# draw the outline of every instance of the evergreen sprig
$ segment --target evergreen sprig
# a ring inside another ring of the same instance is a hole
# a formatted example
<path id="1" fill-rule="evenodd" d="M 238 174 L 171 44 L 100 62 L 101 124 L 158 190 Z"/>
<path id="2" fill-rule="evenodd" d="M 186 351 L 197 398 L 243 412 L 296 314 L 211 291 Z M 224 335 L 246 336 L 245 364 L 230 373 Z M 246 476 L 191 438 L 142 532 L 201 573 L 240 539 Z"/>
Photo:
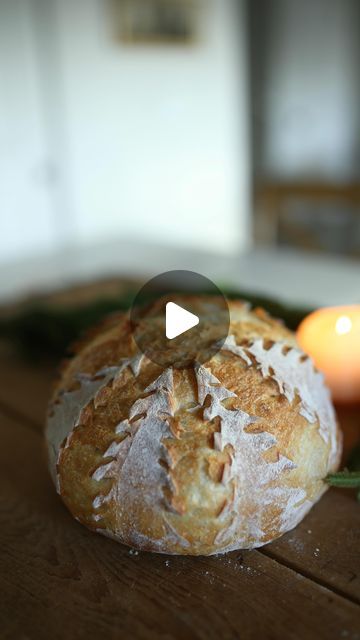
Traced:
<path id="1" fill-rule="evenodd" d="M 45 303 L 29 303 L 10 316 L 0 317 L 0 339 L 7 339 L 20 348 L 22 354 L 37 360 L 42 357 L 60 358 L 64 353 L 68 345 L 78 338 L 86 329 L 97 323 L 106 315 L 116 311 L 129 309 L 137 292 L 130 288 L 118 295 L 99 298 L 84 304 L 68 304 L 61 307 Z M 272 315 L 282 319 L 289 328 L 295 329 L 303 318 L 311 311 L 306 308 L 296 308 L 268 298 L 256 295 L 246 291 L 242 292 L 223 286 L 222 290 L 228 299 L 241 298 L 248 300 L 255 307 L 260 306 L 264 308 Z M 159 292 L 155 292 L 149 296 L 143 298 L 142 303 L 147 303 L 159 296 Z"/>
<path id="2" fill-rule="evenodd" d="M 329 485 L 337 487 L 354 489 L 359 489 L 357 494 L 357 498 L 360 502 L 360 471 L 350 471 L 347 469 L 341 471 L 329 474 L 326 476 L 325 480 Z"/>

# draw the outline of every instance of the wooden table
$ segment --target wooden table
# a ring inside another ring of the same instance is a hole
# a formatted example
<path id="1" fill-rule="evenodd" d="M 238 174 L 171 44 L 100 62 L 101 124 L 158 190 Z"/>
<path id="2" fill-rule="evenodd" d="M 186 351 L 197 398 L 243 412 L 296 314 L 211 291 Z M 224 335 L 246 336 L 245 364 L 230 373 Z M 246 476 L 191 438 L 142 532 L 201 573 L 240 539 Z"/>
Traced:
<path id="1" fill-rule="evenodd" d="M 360 639 L 360 507 L 353 494 L 331 489 L 298 527 L 277 541 L 258 550 L 231 553 L 216 557 L 177 557 L 138 552 L 88 531 L 71 517 L 56 494 L 47 471 L 43 434 L 44 412 L 53 375 L 51 367 L 26 365 L 9 353 L 3 355 L 0 368 L 0 412 L 2 444 L 0 454 L 0 638 L 25 640 L 119 638 L 169 640 L 173 638 L 226 639 Z M 345 414 L 346 430 L 352 428 L 351 440 L 356 436 L 356 415 L 350 411 Z"/>

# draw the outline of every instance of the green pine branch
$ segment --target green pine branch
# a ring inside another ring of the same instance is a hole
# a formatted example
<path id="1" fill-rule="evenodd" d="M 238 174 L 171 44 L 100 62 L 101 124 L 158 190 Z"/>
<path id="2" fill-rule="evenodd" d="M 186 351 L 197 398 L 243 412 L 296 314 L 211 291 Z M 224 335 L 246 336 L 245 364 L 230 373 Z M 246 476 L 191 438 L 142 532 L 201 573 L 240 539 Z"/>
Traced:
<path id="1" fill-rule="evenodd" d="M 79 337 L 89 327 L 99 322 L 104 316 L 119 310 L 125 311 L 130 308 L 137 290 L 131 288 L 116 295 L 105 297 L 100 296 L 93 301 L 79 305 L 75 302 L 61 307 L 45 303 L 28 303 L 17 312 L 8 317 L 2 317 L 0 308 L 0 339 L 6 339 L 16 345 L 24 355 L 36 360 L 42 357 L 60 357 L 65 353 L 67 346 Z M 289 328 L 296 329 L 301 320 L 312 310 L 307 308 L 295 308 L 274 300 L 258 296 L 246 291 L 242 292 L 223 286 L 222 290 L 228 299 L 239 298 L 248 300 L 254 308 L 258 306 L 265 308 L 271 315 L 282 319 Z M 159 292 L 155 292 L 143 298 L 142 302 L 147 303 L 158 297 Z"/>
<path id="2" fill-rule="evenodd" d="M 328 474 L 325 480 L 329 485 L 337 487 L 346 488 L 354 488 L 359 489 L 357 494 L 357 498 L 360 502 L 360 471 L 350 471 L 346 469 L 335 473 Z"/>

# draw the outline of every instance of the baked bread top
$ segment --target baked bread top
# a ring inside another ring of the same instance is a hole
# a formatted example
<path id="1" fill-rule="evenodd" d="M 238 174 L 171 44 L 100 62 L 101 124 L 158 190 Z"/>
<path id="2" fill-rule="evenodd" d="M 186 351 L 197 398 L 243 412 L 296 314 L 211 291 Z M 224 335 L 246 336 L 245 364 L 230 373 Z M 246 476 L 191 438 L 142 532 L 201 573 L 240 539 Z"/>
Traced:
<path id="1" fill-rule="evenodd" d="M 330 398 L 321 374 L 315 370 L 311 361 L 298 347 L 293 333 L 261 309 L 251 311 L 246 301 L 230 301 L 230 332 L 220 351 L 207 362 L 180 369 L 154 363 L 140 353 L 133 337 L 133 329 L 127 314 L 115 314 L 78 345 L 75 356 L 65 364 L 50 404 L 47 430 L 50 469 L 58 491 L 73 515 L 88 527 L 132 546 L 165 553 L 210 554 L 238 548 L 261 546 L 295 526 L 326 489 L 323 479 L 329 471 L 337 468 L 341 451 L 341 439 Z M 177 296 L 176 302 L 186 308 L 191 298 L 192 308 L 204 317 L 204 305 L 211 309 L 214 298 Z M 147 308 L 146 315 L 154 325 L 154 341 L 164 302 L 160 300 Z M 209 310 L 209 321 L 202 323 L 210 341 L 212 316 Z"/>

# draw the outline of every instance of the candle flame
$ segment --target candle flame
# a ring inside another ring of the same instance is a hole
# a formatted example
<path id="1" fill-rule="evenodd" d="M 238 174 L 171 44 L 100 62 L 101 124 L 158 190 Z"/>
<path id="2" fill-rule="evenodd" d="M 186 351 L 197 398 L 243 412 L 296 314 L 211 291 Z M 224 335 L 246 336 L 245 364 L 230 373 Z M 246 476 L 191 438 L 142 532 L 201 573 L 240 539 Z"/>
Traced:
<path id="1" fill-rule="evenodd" d="M 336 322 L 335 328 L 336 332 L 340 335 L 342 335 L 346 334 L 350 332 L 352 328 L 352 322 L 351 320 L 348 316 L 344 315 L 338 318 Z"/>

